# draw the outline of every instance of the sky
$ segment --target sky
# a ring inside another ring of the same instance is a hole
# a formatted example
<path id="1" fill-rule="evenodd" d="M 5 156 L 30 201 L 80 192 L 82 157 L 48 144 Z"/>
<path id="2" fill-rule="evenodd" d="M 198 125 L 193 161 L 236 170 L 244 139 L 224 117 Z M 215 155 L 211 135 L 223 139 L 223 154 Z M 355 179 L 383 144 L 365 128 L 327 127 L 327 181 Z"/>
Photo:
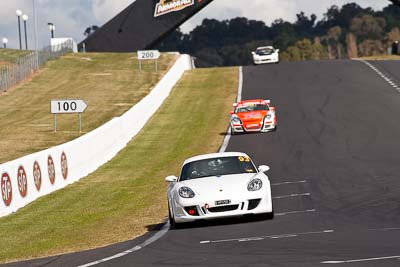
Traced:
<path id="1" fill-rule="evenodd" d="M 34 34 L 33 1 L 37 11 L 38 47 L 41 48 L 49 43 L 50 33 L 47 24 L 49 21 L 55 25 L 55 33 L 56 37 L 72 37 L 78 42 L 84 39 L 83 33 L 86 28 L 91 25 L 96 25 L 101 26 L 135 1 L 133 0 L 70 0 L 66 1 L 56 0 L 0 0 L 0 39 L 5 38 L 9 39 L 8 48 L 19 48 L 18 28 L 16 10 L 20 8 L 29 18 L 27 22 L 28 42 L 28 49 L 34 49 Z M 291 22 L 295 21 L 296 14 L 303 11 L 308 15 L 315 13 L 320 19 L 326 11 L 331 5 L 336 5 L 340 6 L 350 2 L 355 2 L 363 7 L 371 7 L 378 11 L 390 3 L 388 0 L 247 0 L 243 1 L 237 0 L 215 0 L 210 5 L 192 18 L 181 27 L 182 31 L 188 32 L 201 22 L 204 18 L 227 19 L 241 16 L 264 21 L 269 24 L 276 19 L 281 18 Z"/>

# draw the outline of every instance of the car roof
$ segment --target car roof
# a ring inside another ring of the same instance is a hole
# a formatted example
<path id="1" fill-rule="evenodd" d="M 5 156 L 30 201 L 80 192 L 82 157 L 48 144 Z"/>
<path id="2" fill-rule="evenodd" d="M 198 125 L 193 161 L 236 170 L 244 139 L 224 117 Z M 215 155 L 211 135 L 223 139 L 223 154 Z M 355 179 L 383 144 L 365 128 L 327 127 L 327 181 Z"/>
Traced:
<path id="1" fill-rule="evenodd" d="M 242 105 L 248 103 L 252 103 L 257 102 L 264 103 L 267 101 L 264 99 L 254 99 L 252 100 L 244 100 L 237 103 L 238 105 Z"/>
<path id="2" fill-rule="evenodd" d="M 265 46 L 261 47 L 256 48 L 258 49 L 274 49 L 274 47 L 272 46 Z"/>
<path id="3" fill-rule="evenodd" d="M 189 158 L 184 161 L 183 165 L 185 165 L 188 163 L 201 160 L 216 158 L 227 157 L 239 157 L 241 156 L 246 157 L 250 157 L 246 154 L 241 152 L 224 152 L 222 153 L 215 153 L 200 155 Z"/>

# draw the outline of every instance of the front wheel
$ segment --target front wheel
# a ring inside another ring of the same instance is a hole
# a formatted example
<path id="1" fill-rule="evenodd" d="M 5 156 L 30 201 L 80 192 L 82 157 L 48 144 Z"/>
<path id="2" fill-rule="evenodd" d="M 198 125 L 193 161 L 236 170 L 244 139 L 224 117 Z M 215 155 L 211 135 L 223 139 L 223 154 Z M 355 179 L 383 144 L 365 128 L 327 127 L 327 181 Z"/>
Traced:
<path id="1" fill-rule="evenodd" d="M 176 227 L 176 223 L 173 216 L 172 216 L 170 207 L 169 206 L 168 204 L 169 217 L 170 229 L 172 229 Z"/>

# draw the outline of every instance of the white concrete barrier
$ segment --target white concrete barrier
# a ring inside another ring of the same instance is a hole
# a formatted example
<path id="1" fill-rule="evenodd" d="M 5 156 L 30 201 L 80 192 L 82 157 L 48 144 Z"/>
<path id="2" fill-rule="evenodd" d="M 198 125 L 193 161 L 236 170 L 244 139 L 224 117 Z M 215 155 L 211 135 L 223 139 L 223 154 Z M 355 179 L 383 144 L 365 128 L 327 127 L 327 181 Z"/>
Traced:
<path id="1" fill-rule="evenodd" d="M 0 217 L 8 215 L 25 206 L 40 197 L 51 193 L 85 177 L 113 158 L 143 127 L 159 108 L 170 93 L 172 89 L 186 70 L 191 69 L 191 58 L 187 55 L 181 55 L 172 67 L 147 96 L 120 117 L 115 118 L 100 127 L 85 135 L 70 142 L 5 163 L 0 165 L 1 180 L 0 184 L 2 200 L 0 200 Z"/>

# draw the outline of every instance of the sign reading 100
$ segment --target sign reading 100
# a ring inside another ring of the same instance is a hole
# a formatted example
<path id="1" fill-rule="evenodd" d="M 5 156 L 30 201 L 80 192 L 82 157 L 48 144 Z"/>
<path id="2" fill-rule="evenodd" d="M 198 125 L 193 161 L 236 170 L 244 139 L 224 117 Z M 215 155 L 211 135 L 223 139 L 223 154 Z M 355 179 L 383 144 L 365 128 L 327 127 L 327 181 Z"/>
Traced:
<path id="1" fill-rule="evenodd" d="M 51 100 L 51 112 L 52 114 L 73 113 L 80 113 L 84 112 L 87 107 L 87 104 L 82 100 Z"/>

